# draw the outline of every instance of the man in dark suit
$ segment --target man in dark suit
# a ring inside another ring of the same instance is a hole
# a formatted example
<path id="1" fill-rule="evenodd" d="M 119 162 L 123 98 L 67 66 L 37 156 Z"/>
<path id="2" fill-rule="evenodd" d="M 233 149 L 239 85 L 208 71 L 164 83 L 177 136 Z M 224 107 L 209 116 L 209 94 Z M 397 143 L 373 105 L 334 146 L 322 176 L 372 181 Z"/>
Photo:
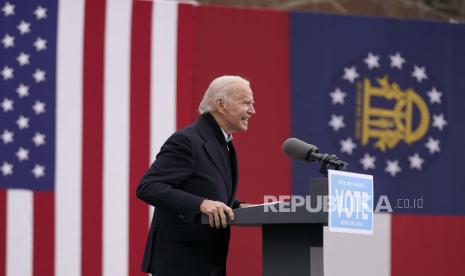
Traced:
<path id="1" fill-rule="evenodd" d="M 226 276 L 226 262 L 230 233 L 226 217 L 234 220 L 233 208 L 241 207 L 241 203 L 234 198 L 237 187 L 237 162 L 235 150 L 231 141 L 233 132 L 246 131 L 248 127 L 248 121 L 255 112 L 252 91 L 248 81 L 238 76 L 222 76 L 212 81 L 204 96 L 199 108 L 201 114 L 196 122 L 176 132 L 165 142 L 151 167 L 143 177 L 137 189 L 137 197 L 149 204 L 156 207 L 149 233 L 142 266 L 142 270 L 158 276 Z M 201 213 L 208 215 L 210 225 L 199 225 L 199 218 Z"/>

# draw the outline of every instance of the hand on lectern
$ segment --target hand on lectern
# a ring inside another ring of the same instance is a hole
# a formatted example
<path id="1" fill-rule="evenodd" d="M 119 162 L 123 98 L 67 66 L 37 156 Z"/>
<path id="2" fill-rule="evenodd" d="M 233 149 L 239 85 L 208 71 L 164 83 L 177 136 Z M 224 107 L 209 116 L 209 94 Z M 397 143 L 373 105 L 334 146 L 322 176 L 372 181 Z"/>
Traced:
<path id="1" fill-rule="evenodd" d="M 227 228 L 227 222 L 226 215 L 229 215 L 230 220 L 234 220 L 234 214 L 231 208 L 222 202 L 205 199 L 200 206 L 200 211 L 208 216 L 209 220 L 209 225 L 218 229 L 222 226 L 223 228 Z"/>

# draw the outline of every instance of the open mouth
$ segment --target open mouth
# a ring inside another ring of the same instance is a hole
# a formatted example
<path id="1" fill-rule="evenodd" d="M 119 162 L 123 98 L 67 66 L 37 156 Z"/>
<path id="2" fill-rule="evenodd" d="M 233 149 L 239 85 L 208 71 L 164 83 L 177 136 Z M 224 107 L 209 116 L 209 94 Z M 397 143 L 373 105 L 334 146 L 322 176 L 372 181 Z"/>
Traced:
<path id="1" fill-rule="evenodd" d="M 242 117 L 241 120 L 242 123 L 248 124 L 248 121 L 249 117 Z"/>

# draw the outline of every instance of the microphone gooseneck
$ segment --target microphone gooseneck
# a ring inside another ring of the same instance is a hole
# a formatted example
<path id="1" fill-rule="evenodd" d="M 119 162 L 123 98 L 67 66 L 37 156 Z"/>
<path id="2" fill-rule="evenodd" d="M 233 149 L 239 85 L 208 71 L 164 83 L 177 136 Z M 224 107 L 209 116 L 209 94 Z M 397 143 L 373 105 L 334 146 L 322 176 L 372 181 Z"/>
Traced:
<path id="1" fill-rule="evenodd" d="M 282 146 L 283 151 L 289 156 L 294 159 L 303 161 L 308 162 L 312 162 L 319 161 L 322 166 L 320 170 L 323 174 L 327 174 L 327 169 L 332 167 L 337 170 L 345 170 L 349 164 L 339 159 L 334 155 L 324 154 L 320 153 L 318 148 L 313 145 L 292 137 L 285 140 Z"/>

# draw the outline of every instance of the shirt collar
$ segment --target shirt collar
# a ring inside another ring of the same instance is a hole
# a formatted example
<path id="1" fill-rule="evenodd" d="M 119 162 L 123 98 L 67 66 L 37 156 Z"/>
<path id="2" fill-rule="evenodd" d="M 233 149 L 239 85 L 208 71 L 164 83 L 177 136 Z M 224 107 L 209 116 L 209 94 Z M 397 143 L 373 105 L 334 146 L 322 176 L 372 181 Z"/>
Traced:
<path id="1" fill-rule="evenodd" d="M 227 143 L 231 141 L 233 138 L 233 136 L 232 135 L 227 133 L 221 128 L 221 130 L 224 136 L 225 140 Z"/>

